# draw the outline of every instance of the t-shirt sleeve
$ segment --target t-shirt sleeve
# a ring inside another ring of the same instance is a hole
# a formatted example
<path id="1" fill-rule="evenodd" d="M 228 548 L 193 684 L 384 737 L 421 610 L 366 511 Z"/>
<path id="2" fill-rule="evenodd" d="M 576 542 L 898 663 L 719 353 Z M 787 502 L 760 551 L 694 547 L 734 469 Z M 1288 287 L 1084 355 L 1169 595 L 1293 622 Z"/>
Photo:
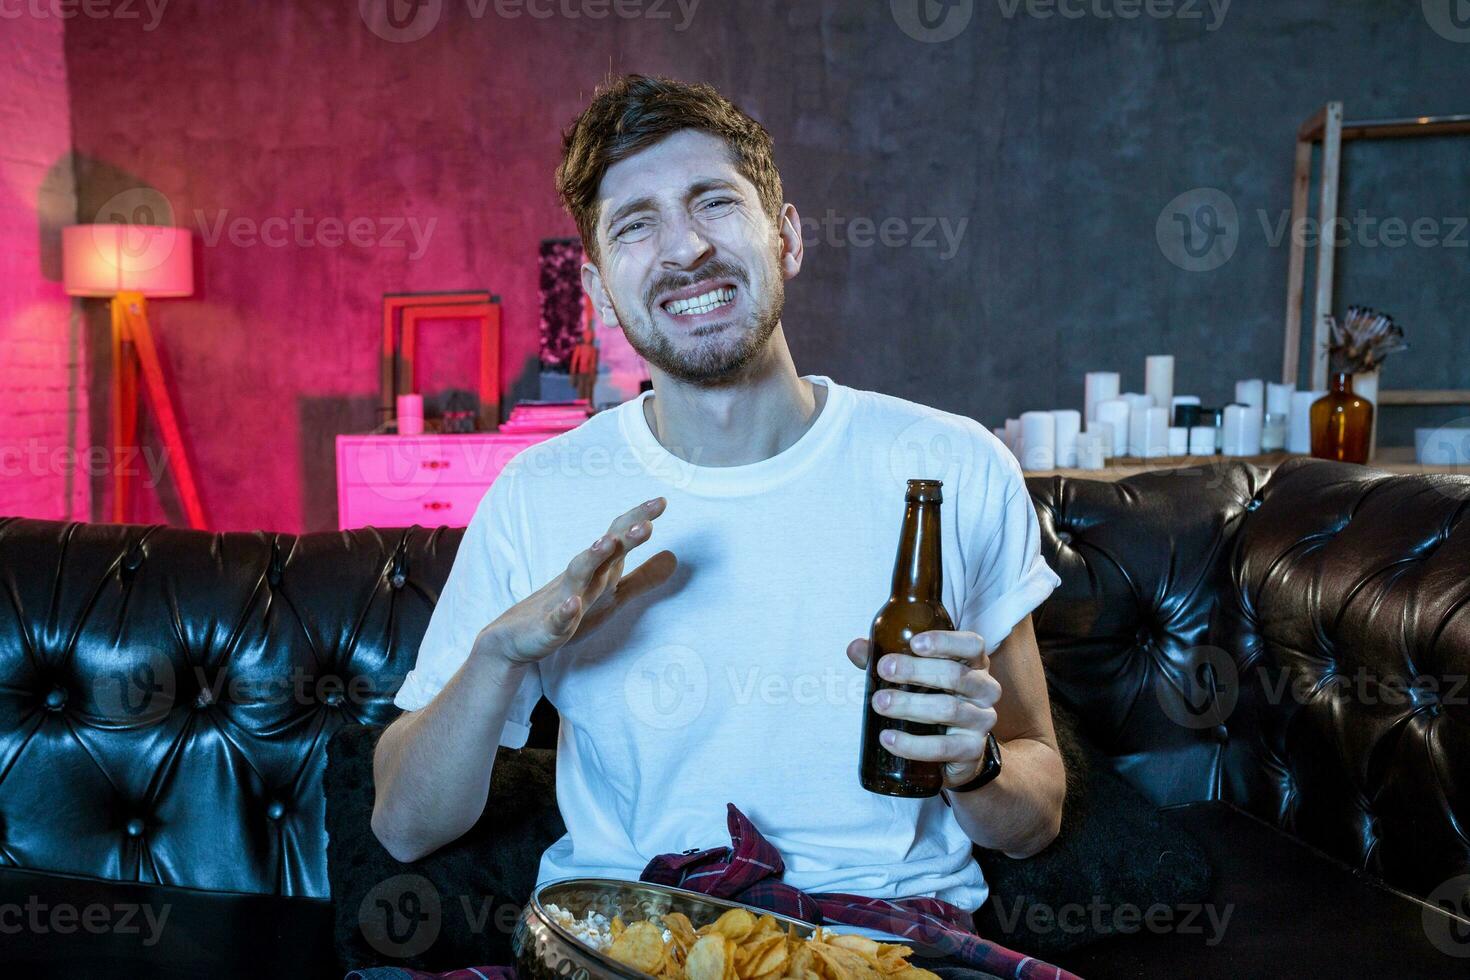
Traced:
<path id="1" fill-rule="evenodd" d="M 480 502 L 465 531 L 450 572 L 421 641 L 415 666 L 405 677 L 393 703 L 404 710 L 420 710 L 437 695 L 467 659 L 479 631 L 532 591 L 522 556 L 515 545 L 512 482 L 504 471 Z M 499 744 L 515 750 L 524 746 L 530 734 L 530 714 L 543 693 L 538 664 L 525 672 L 508 712 Z"/>
<path id="2" fill-rule="evenodd" d="M 1041 557 L 1039 523 L 1018 462 L 991 433 L 986 431 L 979 436 L 990 463 L 982 468 L 985 484 L 965 499 L 983 501 L 980 511 L 970 516 L 962 543 L 966 553 L 966 593 L 957 628 L 975 632 L 983 638 L 987 653 L 993 653 L 1021 620 L 1039 606 L 1062 581 Z"/>

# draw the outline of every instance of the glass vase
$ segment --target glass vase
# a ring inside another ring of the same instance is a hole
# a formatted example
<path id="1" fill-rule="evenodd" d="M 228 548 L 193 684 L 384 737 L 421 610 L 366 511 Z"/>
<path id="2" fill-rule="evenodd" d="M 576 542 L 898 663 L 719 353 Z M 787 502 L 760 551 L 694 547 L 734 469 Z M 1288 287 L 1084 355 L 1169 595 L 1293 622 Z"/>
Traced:
<path id="1" fill-rule="evenodd" d="M 1353 393 L 1353 375 L 1343 372 L 1333 373 L 1327 394 L 1313 403 L 1310 410 L 1311 428 L 1311 455 L 1319 458 L 1364 464 L 1368 462 L 1374 407 L 1367 399 Z"/>

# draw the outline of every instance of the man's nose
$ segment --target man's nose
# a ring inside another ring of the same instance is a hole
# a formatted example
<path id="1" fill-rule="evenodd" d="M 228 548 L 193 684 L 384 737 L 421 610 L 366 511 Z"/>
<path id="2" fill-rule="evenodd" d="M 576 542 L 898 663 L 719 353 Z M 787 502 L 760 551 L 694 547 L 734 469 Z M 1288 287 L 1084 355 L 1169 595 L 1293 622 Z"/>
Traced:
<path id="1" fill-rule="evenodd" d="M 686 216 L 665 224 L 660 260 L 663 267 L 669 269 L 687 269 L 701 264 L 712 252 L 712 245 L 702 233 L 697 223 Z"/>

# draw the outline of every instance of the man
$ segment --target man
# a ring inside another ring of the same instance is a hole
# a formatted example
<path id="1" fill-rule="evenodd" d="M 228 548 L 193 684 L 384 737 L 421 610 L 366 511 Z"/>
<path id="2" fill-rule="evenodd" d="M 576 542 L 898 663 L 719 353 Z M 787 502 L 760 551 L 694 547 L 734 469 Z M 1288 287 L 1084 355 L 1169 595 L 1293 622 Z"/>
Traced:
<path id="1" fill-rule="evenodd" d="M 723 844 L 727 803 L 735 803 L 782 855 L 786 882 L 804 890 L 892 898 L 930 895 L 974 911 L 988 894 L 971 844 L 1029 857 L 1057 834 L 1065 782 L 1029 614 L 1060 582 L 1038 555 L 1038 524 L 1016 462 L 978 422 L 796 371 L 783 332 L 784 286 L 803 266 L 800 216 L 783 198 L 768 132 L 709 87 L 629 75 L 602 89 L 568 132 L 556 183 L 585 243 L 584 287 L 605 322 L 618 324 L 650 367 L 654 389 L 516 457 L 474 514 L 412 670 L 394 702 L 407 711 L 386 730 L 376 750 L 374 832 L 396 859 L 412 862 L 464 834 L 485 809 L 496 745 L 523 746 L 533 705 L 544 694 L 560 712 L 556 795 L 569 832 L 543 855 L 538 881 L 576 875 L 636 879 L 654 855 Z M 918 635 L 913 654 L 886 655 L 882 675 L 933 693 L 879 692 L 873 706 L 884 716 L 944 724 L 942 735 L 889 734 L 884 743 L 896 756 L 944 762 L 946 794 L 921 800 L 869 794 L 858 781 L 868 624 L 888 595 L 907 477 L 942 477 L 944 600 L 959 628 Z M 993 731 L 1005 762 L 998 778 L 973 788 Z"/>

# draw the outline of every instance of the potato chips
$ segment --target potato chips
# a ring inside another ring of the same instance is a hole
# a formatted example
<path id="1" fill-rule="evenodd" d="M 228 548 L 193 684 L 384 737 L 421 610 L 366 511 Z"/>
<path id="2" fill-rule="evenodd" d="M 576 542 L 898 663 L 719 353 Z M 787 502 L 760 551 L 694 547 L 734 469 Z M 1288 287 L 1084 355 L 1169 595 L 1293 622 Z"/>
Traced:
<path id="1" fill-rule="evenodd" d="M 886 980 L 940 980 L 935 973 L 908 965 L 905 958 L 912 952 L 910 947 L 878 942 L 864 937 L 829 933 L 818 926 L 812 938 L 801 938 L 790 923 L 784 931 L 771 914 L 757 915 L 745 909 L 730 909 L 713 922 L 696 930 L 686 915 L 674 911 L 662 916 L 662 926 L 646 920 L 625 925 L 619 916 L 611 920 L 611 943 L 604 951 L 610 958 L 662 980 Z"/>

